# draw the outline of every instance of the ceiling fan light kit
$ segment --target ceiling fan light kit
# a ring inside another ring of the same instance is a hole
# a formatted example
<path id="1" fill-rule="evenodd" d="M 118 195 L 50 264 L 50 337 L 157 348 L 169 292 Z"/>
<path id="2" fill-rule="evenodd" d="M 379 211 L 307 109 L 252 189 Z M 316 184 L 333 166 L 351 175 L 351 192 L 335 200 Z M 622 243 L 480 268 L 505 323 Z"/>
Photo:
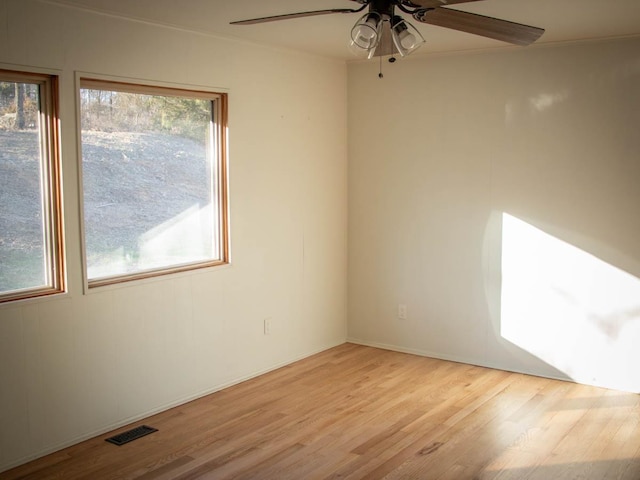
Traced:
<path id="1" fill-rule="evenodd" d="M 401 17 L 395 15 L 391 29 L 392 36 L 395 47 L 400 54 L 403 57 L 418 49 L 421 45 L 425 43 L 425 40 L 418 30 L 411 24 L 407 22 Z"/>
<path id="2" fill-rule="evenodd" d="M 370 59 L 372 57 L 379 42 L 382 35 L 382 30 L 383 20 L 381 15 L 376 12 L 369 12 L 360 18 L 353 27 L 351 31 L 351 46 L 367 51 Z"/>
<path id="3" fill-rule="evenodd" d="M 534 42 L 544 33 L 544 29 L 500 19 L 467 12 L 445 7 L 457 4 L 468 3 L 481 0 L 349 0 L 361 5 L 355 9 L 329 9 L 286 14 L 231 22 L 235 25 L 248 25 L 297 18 L 331 14 L 347 14 L 360 12 L 368 7 L 368 12 L 359 19 L 352 28 L 350 45 L 351 49 L 366 52 L 368 58 L 399 54 L 404 57 L 419 48 L 426 41 L 415 27 L 400 16 L 395 14 L 395 8 L 406 14 L 410 15 L 418 22 L 456 30 L 489 38 L 517 45 L 525 46 Z"/>

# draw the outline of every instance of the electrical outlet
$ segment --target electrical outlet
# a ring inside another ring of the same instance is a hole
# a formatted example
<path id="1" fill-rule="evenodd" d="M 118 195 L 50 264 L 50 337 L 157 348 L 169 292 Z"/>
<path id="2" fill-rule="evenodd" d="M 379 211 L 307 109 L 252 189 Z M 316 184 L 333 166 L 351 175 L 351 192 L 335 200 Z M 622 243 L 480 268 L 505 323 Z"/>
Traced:
<path id="1" fill-rule="evenodd" d="M 398 319 L 402 320 L 406 320 L 407 318 L 407 306 L 404 304 L 398 304 Z"/>
<path id="2" fill-rule="evenodd" d="M 269 335 L 271 334 L 271 330 L 272 324 L 271 318 L 267 318 L 265 319 L 264 320 L 264 333 L 265 335 Z"/>

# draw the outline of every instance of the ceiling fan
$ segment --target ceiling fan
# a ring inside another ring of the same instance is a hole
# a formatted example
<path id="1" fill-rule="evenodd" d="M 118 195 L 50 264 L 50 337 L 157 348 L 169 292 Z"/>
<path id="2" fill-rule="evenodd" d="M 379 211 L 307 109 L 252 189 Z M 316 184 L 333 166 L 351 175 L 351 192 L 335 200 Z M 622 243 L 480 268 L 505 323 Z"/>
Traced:
<path id="1" fill-rule="evenodd" d="M 396 8 L 403 13 L 410 15 L 419 22 L 457 30 L 523 46 L 533 43 L 544 33 L 543 29 L 500 19 L 447 8 L 445 6 L 482 0 L 349 0 L 362 5 L 354 9 L 339 8 L 292 13 L 231 22 L 232 25 L 249 25 L 275 21 L 330 14 L 347 14 L 361 12 L 368 7 L 368 11 L 358 20 L 352 29 L 350 46 L 354 49 L 366 52 L 368 58 L 399 54 L 404 57 L 415 50 L 426 41 L 416 28 L 396 13 Z"/>

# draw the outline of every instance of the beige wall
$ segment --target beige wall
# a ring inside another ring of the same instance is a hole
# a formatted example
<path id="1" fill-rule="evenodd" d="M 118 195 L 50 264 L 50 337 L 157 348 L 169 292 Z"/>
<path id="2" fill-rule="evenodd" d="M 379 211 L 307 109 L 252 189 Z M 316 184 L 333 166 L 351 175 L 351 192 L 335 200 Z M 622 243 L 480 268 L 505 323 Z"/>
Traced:
<path id="1" fill-rule="evenodd" d="M 61 77 L 64 192 L 70 294 L 56 298 L 0 306 L 0 470 L 17 463 L 156 411 L 343 342 L 346 336 L 346 66 L 338 62 L 83 12 L 29 0 L 0 1 L 0 66 L 51 69 Z M 232 265 L 83 294 L 80 249 L 74 77 L 75 71 L 225 89 L 230 95 L 230 202 Z M 272 335 L 263 335 L 263 319 L 272 317 Z"/>
<path id="2" fill-rule="evenodd" d="M 384 80 L 378 79 L 377 62 L 349 66 L 349 338 L 354 341 L 449 359 L 640 392 L 640 226 L 640 134 L 640 38 L 623 40 L 467 54 L 404 59 L 384 67 Z M 397 319 L 397 304 L 407 304 L 407 320 Z"/>

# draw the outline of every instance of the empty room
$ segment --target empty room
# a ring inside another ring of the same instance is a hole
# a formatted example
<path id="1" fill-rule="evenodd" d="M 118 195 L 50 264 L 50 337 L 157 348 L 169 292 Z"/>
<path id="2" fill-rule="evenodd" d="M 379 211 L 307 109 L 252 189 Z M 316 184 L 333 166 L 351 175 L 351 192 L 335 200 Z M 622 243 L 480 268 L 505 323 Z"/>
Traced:
<path id="1" fill-rule="evenodd" d="M 640 2 L 634 0 L 295 0 L 0 0 L 0 479 L 400 479 L 457 480 L 640 479 Z"/>

